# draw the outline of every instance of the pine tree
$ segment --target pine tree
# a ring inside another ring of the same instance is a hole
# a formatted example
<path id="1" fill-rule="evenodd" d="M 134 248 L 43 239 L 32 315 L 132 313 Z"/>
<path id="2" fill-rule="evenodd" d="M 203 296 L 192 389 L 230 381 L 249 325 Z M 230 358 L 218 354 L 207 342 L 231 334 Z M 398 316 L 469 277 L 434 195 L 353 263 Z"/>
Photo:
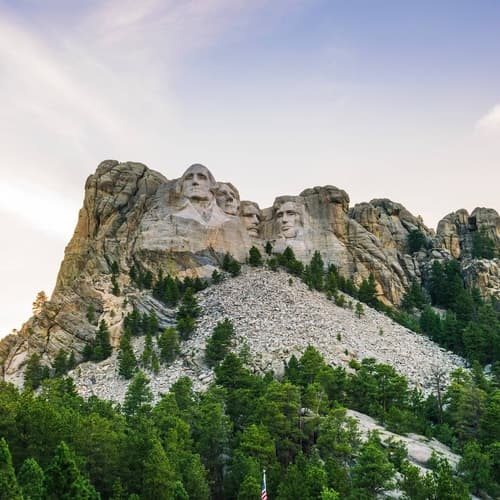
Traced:
<path id="1" fill-rule="evenodd" d="M 129 417 L 140 413 L 149 411 L 150 407 L 149 403 L 151 403 L 153 396 L 149 386 L 149 380 L 142 371 L 138 371 L 129 385 L 126 392 L 123 407 L 124 414 Z"/>
<path id="2" fill-rule="evenodd" d="M 212 272 L 211 279 L 213 284 L 219 284 L 222 280 L 223 277 L 222 274 L 217 271 L 217 269 L 214 269 L 213 274 Z"/>
<path id="3" fill-rule="evenodd" d="M 271 256 L 272 254 L 273 249 L 272 244 L 268 241 L 267 240 L 265 247 L 265 251 L 268 256 Z"/>
<path id="4" fill-rule="evenodd" d="M 53 365 L 54 371 L 54 376 L 63 376 L 68 370 L 68 364 L 67 355 L 64 349 L 60 349 L 54 359 Z"/>
<path id="5" fill-rule="evenodd" d="M 179 354 L 179 335 L 174 327 L 168 327 L 162 334 L 158 339 L 158 343 L 160 350 L 160 358 L 162 362 L 169 363 L 173 362 Z"/>
<path id="6" fill-rule="evenodd" d="M 151 359 L 151 370 L 152 370 L 154 374 L 158 374 L 160 369 L 160 365 L 158 357 L 155 351 L 154 353 L 154 350 Z"/>
<path id="7" fill-rule="evenodd" d="M 36 460 L 32 458 L 27 458 L 23 463 L 18 474 L 18 480 L 23 496 L 26 500 L 43 500 L 46 498 L 45 485 L 45 475 L 42 469 Z"/>
<path id="8" fill-rule="evenodd" d="M 119 275 L 120 271 L 118 263 L 115 261 L 113 261 L 111 265 L 111 269 L 112 275 L 116 275 L 115 276 Z"/>
<path id="9" fill-rule="evenodd" d="M 75 357 L 75 352 L 73 351 L 71 351 L 70 355 L 67 362 L 67 367 L 68 371 L 71 370 L 73 370 L 77 365 L 77 363 Z"/>
<path id="10" fill-rule="evenodd" d="M 480 490 L 488 490 L 491 484 L 491 460 L 488 455 L 482 452 L 481 448 L 477 442 L 472 441 L 465 444 L 463 451 L 462 458 L 458 466 L 458 469 L 462 477 L 474 494 L 480 494 Z"/>
<path id="11" fill-rule="evenodd" d="M 117 280 L 116 276 L 113 274 L 111 277 L 112 290 L 111 293 L 116 296 L 119 296 L 120 294 L 120 289 Z"/>
<path id="12" fill-rule="evenodd" d="M 40 362 L 41 358 L 37 353 L 33 353 L 26 364 L 24 375 L 24 382 L 25 386 L 34 390 L 38 388 L 45 377 L 46 373 Z"/>
<path id="13" fill-rule="evenodd" d="M 125 316 L 124 321 L 124 329 L 130 331 L 131 336 L 140 336 L 142 332 L 141 321 L 141 315 L 138 309 L 134 306 L 132 311 Z"/>
<path id="14" fill-rule="evenodd" d="M 363 280 L 359 288 L 358 293 L 358 299 L 363 302 L 371 306 L 378 306 L 377 294 L 377 290 L 375 278 L 373 274 L 374 273 L 370 273 L 368 279 Z"/>
<path id="15" fill-rule="evenodd" d="M 150 289 L 152 288 L 153 284 L 153 275 L 151 271 L 149 270 L 142 275 L 142 280 L 143 288 Z"/>
<path id="16" fill-rule="evenodd" d="M 112 353 L 112 348 L 110 342 L 109 332 L 108 327 L 105 321 L 101 320 L 92 349 L 91 360 L 98 362 L 108 358 Z"/>
<path id="17" fill-rule="evenodd" d="M 52 500 L 72 500 L 76 499 L 85 500 L 98 500 L 100 497 L 86 478 L 80 472 L 76 464 L 74 455 L 63 440 L 57 448 L 55 456 L 46 471 L 47 497 Z"/>
<path id="18" fill-rule="evenodd" d="M 261 492 L 261 488 L 258 480 L 249 472 L 241 484 L 237 499 L 238 500 L 251 500 L 258 499 Z"/>
<path id="19" fill-rule="evenodd" d="M 190 498 L 184 487 L 183 483 L 180 481 L 176 481 L 174 485 L 174 489 L 172 495 L 172 499 L 175 500 L 189 500 Z"/>
<path id="20" fill-rule="evenodd" d="M 8 445 L 3 436 L 0 440 L 0 500 L 22 500 L 22 496 L 16 477 L 13 465 L 12 464 L 12 459 Z"/>
<path id="21" fill-rule="evenodd" d="M 151 449 L 146 458 L 143 467 L 144 471 L 143 476 L 143 482 L 141 492 L 141 497 L 145 499 L 156 500 L 172 500 L 175 476 L 164 450 L 159 440 L 155 439 L 152 444 Z"/>
<path id="22" fill-rule="evenodd" d="M 352 480 L 354 488 L 366 491 L 374 498 L 377 494 L 391 486 L 391 481 L 395 472 L 394 468 L 387 458 L 387 457 L 380 445 L 378 439 L 371 437 L 362 447 L 356 463 L 352 469 Z"/>
<path id="23" fill-rule="evenodd" d="M 336 295 L 339 287 L 338 282 L 338 270 L 332 263 L 328 268 L 326 275 L 325 280 L 324 286 L 326 291 L 330 293 L 333 297 Z"/>
<path id="24" fill-rule="evenodd" d="M 95 307 L 93 303 L 91 303 L 87 306 L 86 317 L 89 322 L 89 323 L 94 324 L 94 323 L 96 319 L 96 312 Z"/>
<path id="25" fill-rule="evenodd" d="M 200 314 L 200 308 L 198 304 L 192 288 L 187 288 L 182 299 L 176 316 L 177 320 L 177 329 L 182 339 L 187 339 L 194 332 L 196 323 L 195 320 Z"/>
<path id="26" fill-rule="evenodd" d="M 407 241 L 408 249 L 409 253 L 412 254 L 418 251 L 423 247 L 424 247 L 426 243 L 426 239 L 424 233 L 417 229 L 410 231 L 407 237 Z"/>
<path id="27" fill-rule="evenodd" d="M 224 359 L 229 350 L 234 332 L 234 328 L 232 322 L 227 318 L 222 321 L 217 323 L 210 338 L 207 340 L 206 344 L 205 359 L 209 366 L 213 366 Z"/>
<path id="28" fill-rule="evenodd" d="M 359 302 L 357 302 L 355 308 L 355 313 L 359 320 L 364 314 L 364 310 L 362 304 Z"/>
<path id="29" fill-rule="evenodd" d="M 263 262 L 261 253 L 260 252 L 257 247 L 253 246 L 252 246 L 249 251 L 249 259 L 248 261 L 250 265 L 256 267 L 261 266 Z"/>
<path id="30" fill-rule="evenodd" d="M 152 337 L 149 333 L 147 333 L 145 338 L 145 342 L 143 352 L 141 356 L 141 365 L 145 368 L 147 369 L 152 367 L 153 346 Z"/>
<path id="31" fill-rule="evenodd" d="M 120 341 L 120 346 L 118 354 L 119 374 L 126 379 L 131 379 L 137 367 L 137 362 L 132 348 L 131 341 L 130 331 L 126 329 L 123 334 Z"/>
<path id="32" fill-rule="evenodd" d="M 473 243 L 472 254 L 473 258 L 482 259 L 491 259 L 495 258 L 496 251 L 495 246 L 495 241 L 489 237 L 487 230 L 483 227 L 473 235 Z"/>
<path id="33" fill-rule="evenodd" d="M 32 305 L 32 311 L 34 315 L 39 313 L 42 312 L 45 306 L 48 301 L 48 299 L 45 292 L 43 290 L 39 292 L 38 293 L 35 300 Z"/>
<path id="34" fill-rule="evenodd" d="M 307 285 L 311 288 L 319 291 L 323 290 L 324 286 L 324 263 L 320 254 L 319 251 L 315 251 L 311 260 L 310 264 L 305 268 L 304 273 L 304 280 Z"/>
<path id="35" fill-rule="evenodd" d="M 222 265 L 222 269 L 228 272 L 234 277 L 240 274 L 241 270 L 241 266 L 239 262 L 235 260 L 231 254 L 230 253 L 226 253 L 223 259 Z"/>

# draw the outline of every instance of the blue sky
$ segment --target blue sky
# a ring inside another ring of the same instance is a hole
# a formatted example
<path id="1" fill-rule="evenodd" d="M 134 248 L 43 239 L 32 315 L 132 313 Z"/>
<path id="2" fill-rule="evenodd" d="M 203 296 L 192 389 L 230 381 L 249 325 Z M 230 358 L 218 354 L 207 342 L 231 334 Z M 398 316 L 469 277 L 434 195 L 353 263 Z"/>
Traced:
<path id="1" fill-rule="evenodd" d="M 384 196 L 400 202 L 434 228 L 441 217 L 456 209 L 488 206 L 499 210 L 500 155 L 500 1 L 435 1 L 205 0 L 201 1 L 143 0 L 40 1 L 0 0 L 0 144 L 3 158 L 0 167 L 0 222 L 6 243 L 0 250 L 0 277 L 3 281 L 0 336 L 27 319 L 35 293 L 41 289 L 51 292 L 64 248 L 71 236 L 82 200 L 84 181 L 105 158 L 140 161 L 174 179 L 192 162 L 206 163 L 217 179 L 233 181 L 245 197 L 268 207 L 279 194 L 296 194 L 308 186 L 332 184 L 348 191 L 352 204 Z"/>

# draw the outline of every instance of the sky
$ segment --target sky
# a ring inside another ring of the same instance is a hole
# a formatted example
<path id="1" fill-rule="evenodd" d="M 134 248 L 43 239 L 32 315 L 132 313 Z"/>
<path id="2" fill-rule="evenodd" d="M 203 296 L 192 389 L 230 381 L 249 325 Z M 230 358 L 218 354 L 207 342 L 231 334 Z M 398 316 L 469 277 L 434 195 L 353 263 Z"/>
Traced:
<path id="1" fill-rule="evenodd" d="M 38 291 L 52 292 L 65 247 L 73 232 L 83 199 L 85 181 L 103 159 L 140 161 L 171 179 L 179 177 L 191 163 L 204 163 L 219 181 L 230 181 L 239 188 L 242 198 L 257 201 L 261 207 L 270 206 L 277 195 L 297 194 L 307 187 L 330 184 L 348 191 L 352 204 L 382 197 L 400 202 L 432 228 L 449 212 L 484 206 L 500 210 L 500 3 L 496 0 L 421 0 L 417 2 L 393 0 L 0 0 L 0 254 L 0 337 L 21 326 L 30 316 L 32 303 Z"/>

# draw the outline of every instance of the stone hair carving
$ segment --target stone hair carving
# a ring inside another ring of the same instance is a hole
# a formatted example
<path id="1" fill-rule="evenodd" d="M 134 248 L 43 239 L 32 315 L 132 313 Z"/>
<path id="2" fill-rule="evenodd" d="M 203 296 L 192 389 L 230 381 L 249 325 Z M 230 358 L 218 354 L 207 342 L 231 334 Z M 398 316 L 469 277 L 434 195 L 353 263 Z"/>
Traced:
<path id="1" fill-rule="evenodd" d="M 297 197 L 285 196 L 277 199 L 273 206 L 273 219 L 275 222 L 278 235 L 284 238 L 295 238 L 300 230 L 303 226 L 303 211 L 302 206 L 299 202 Z"/>
<path id="2" fill-rule="evenodd" d="M 216 204 L 215 192 L 216 182 L 211 172 L 204 165 L 198 164 L 192 164 L 176 183 L 175 190 L 175 197 L 177 201 L 173 203 L 177 210 L 174 214 L 179 217 L 196 220 L 201 223 L 211 226 L 219 225 L 223 223 L 227 220 L 227 216 Z"/>
<path id="3" fill-rule="evenodd" d="M 215 178 L 214 177 L 207 167 L 201 164 L 193 164 L 188 168 L 177 182 L 176 189 L 176 194 L 180 197 L 184 197 L 192 201 L 208 201 L 214 199 L 214 195 L 213 190 L 216 184 Z"/>
<path id="4" fill-rule="evenodd" d="M 218 205 L 226 214 L 231 215 L 238 215 L 240 207 L 240 198 L 239 193 L 235 186 L 230 183 L 221 182 L 217 182 L 214 189 L 216 200 Z"/>
<path id="5" fill-rule="evenodd" d="M 257 203 L 250 201 L 242 201 L 240 207 L 240 216 L 246 228 L 248 233 L 251 237 L 255 238 L 259 236 L 260 223 L 261 217 L 261 212 Z"/>

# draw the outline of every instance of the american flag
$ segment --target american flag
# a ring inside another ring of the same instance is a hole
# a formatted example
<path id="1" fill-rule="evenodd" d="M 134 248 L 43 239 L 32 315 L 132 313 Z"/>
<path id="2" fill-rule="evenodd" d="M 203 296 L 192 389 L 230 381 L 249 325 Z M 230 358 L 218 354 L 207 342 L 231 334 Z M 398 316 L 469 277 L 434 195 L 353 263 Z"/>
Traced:
<path id="1" fill-rule="evenodd" d="M 261 500 L 268 500 L 266 482 L 266 472 L 264 469 L 263 474 L 261 490 Z"/>

